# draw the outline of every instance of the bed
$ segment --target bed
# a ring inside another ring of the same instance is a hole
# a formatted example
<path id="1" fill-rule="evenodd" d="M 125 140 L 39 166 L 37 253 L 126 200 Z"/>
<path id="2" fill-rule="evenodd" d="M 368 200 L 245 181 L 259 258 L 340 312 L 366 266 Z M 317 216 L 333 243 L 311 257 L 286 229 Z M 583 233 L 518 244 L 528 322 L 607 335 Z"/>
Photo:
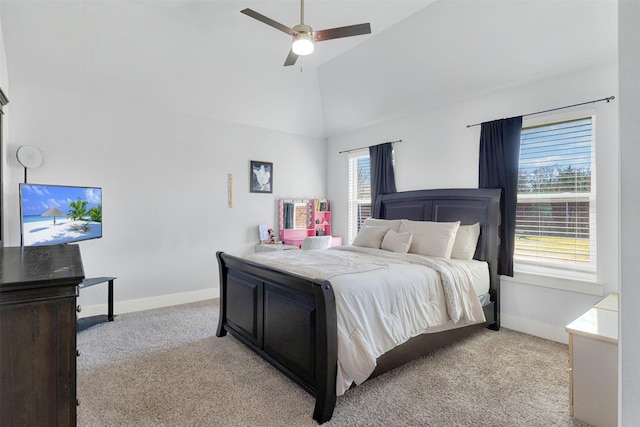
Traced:
<path id="1" fill-rule="evenodd" d="M 300 274 L 291 269 L 231 255 L 220 251 L 217 255 L 220 277 L 220 315 L 216 335 L 223 338 L 228 332 L 272 364 L 316 398 L 313 418 L 320 423 L 330 420 L 344 379 L 342 369 L 343 361 L 339 361 L 339 347 L 344 355 L 345 347 L 338 329 L 338 320 L 343 298 L 338 292 L 340 304 L 336 305 L 336 294 L 344 285 L 341 278 L 355 274 L 318 275 Z M 500 189 L 439 189 L 401 192 L 379 196 L 374 205 L 374 217 L 387 220 L 430 221 L 450 223 L 459 221 L 461 226 L 479 224 L 480 231 L 473 259 L 484 263 L 487 273 L 488 289 L 479 308 L 484 319 L 452 328 L 438 328 L 411 337 L 378 355 L 371 370 L 364 373 L 370 379 L 439 348 L 461 339 L 484 327 L 498 330 L 500 326 L 499 307 L 499 278 L 497 271 L 500 212 Z M 359 274 L 376 275 L 375 270 Z"/>

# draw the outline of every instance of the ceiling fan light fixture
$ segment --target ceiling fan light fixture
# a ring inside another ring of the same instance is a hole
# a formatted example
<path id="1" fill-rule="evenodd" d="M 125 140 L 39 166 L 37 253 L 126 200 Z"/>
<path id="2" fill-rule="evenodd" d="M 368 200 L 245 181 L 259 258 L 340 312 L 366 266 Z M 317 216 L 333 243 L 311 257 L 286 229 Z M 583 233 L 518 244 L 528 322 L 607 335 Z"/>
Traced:
<path id="1" fill-rule="evenodd" d="M 371 25 L 367 23 L 327 29 L 314 32 L 310 26 L 304 24 L 304 0 L 300 0 L 301 5 L 300 12 L 300 24 L 290 28 L 249 8 L 241 10 L 242 13 L 289 35 L 293 37 L 291 48 L 283 66 L 291 66 L 295 64 L 298 57 L 311 54 L 314 50 L 314 43 L 317 42 L 341 38 L 362 35 L 371 33 Z"/>
<path id="2" fill-rule="evenodd" d="M 293 28 L 296 32 L 293 37 L 292 51 L 297 55 L 302 56 L 311 54 L 314 50 L 313 35 L 311 27 L 301 24 L 297 25 Z"/>

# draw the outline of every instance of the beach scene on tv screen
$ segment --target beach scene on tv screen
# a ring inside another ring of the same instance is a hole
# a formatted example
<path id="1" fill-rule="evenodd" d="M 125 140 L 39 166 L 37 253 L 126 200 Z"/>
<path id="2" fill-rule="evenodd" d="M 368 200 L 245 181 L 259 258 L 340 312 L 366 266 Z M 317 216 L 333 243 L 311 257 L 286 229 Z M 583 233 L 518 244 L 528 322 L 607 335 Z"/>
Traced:
<path id="1" fill-rule="evenodd" d="M 36 246 L 60 244 L 83 240 L 98 238 L 102 236 L 102 198 L 101 189 L 96 188 L 37 185 L 23 185 L 21 189 L 22 233 L 24 246 Z"/>

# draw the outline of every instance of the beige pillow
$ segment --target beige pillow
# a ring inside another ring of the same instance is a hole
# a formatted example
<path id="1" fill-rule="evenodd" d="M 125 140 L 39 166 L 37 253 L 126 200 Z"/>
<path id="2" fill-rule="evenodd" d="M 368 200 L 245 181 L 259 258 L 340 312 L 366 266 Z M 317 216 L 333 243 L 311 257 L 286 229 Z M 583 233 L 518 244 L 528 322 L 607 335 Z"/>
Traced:
<path id="1" fill-rule="evenodd" d="M 363 226 L 384 226 L 398 232 L 402 221 L 402 219 L 390 220 L 384 219 L 368 218 L 363 222 Z"/>
<path id="2" fill-rule="evenodd" d="M 353 246 L 373 248 L 380 249 L 382 241 L 386 233 L 389 229 L 389 227 L 381 226 L 363 226 L 358 233 L 353 243 Z"/>
<path id="3" fill-rule="evenodd" d="M 473 259 L 476 249 L 480 233 L 480 228 L 479 223 L 474 223 L 476 224 L 460 226 L 457 232 L 451 255 L 451 258 L 465 260 L 469 260 Z"/>
<path id="4" fill-rule="evenodd" d="M 380 248 L 384 250 L 400 253 L 408 253 L 412 240 L 412 234 L 408 232 L 399 233 L 390 228 L 385 235 L 382 241 Z"/>
<path id="5" fill-rule="evenodd" d="M 413 236 L 409 252 L 422 255 L 446 258 L 450 258 L 454 243 L 457 231 L 460 225 L 460 221 L 452 222 L 444 222 L 422 221 L 403 220 L 400 226 L 400 232 L 410 232 Z"/>

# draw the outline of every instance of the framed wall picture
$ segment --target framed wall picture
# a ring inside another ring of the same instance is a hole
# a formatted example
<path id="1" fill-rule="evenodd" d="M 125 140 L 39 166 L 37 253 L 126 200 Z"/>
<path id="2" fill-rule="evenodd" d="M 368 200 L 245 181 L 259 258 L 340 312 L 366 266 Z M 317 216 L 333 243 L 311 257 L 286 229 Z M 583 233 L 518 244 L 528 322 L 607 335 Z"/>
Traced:
<path id="1" fill-rule="evenodd" d="M 273 193 L 273 163 L 258 161 L 250 161 L 250 192 L 257 193 Z"/>

